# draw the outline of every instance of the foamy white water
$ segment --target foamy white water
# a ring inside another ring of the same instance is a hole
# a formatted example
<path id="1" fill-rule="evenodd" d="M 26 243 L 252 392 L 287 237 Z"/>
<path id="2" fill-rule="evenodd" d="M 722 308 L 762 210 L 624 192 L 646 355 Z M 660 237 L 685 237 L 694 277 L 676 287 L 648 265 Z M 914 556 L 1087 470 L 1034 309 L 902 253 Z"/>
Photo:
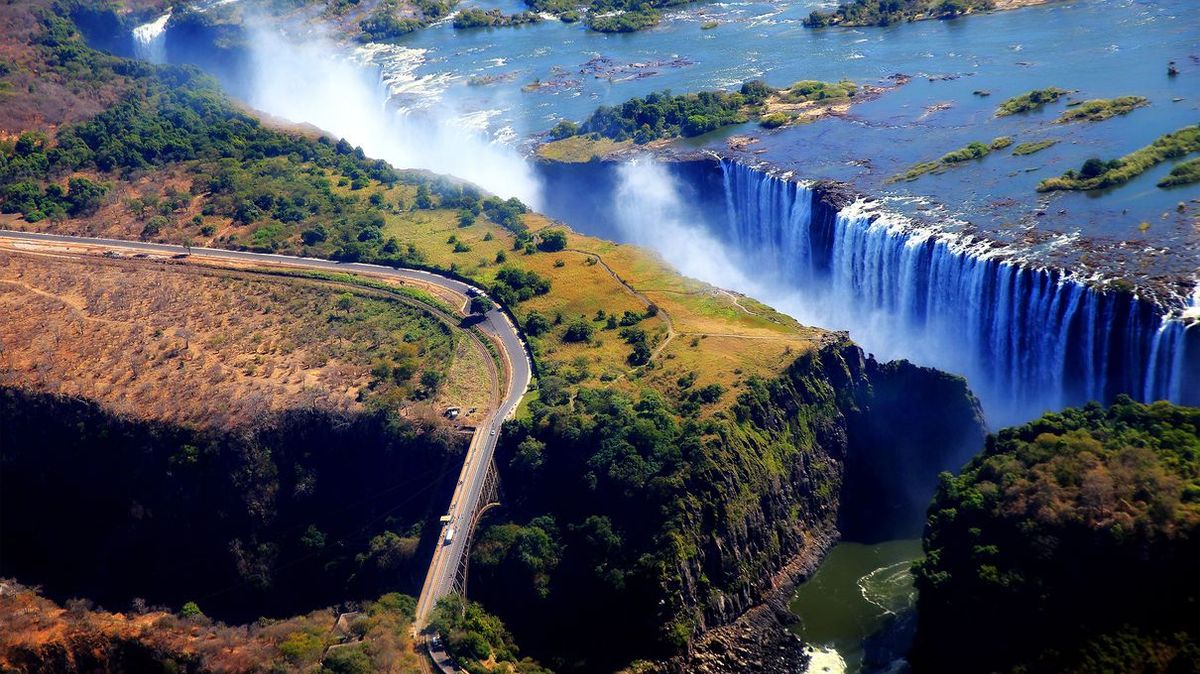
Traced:
<path id="1" fill-rule="evenodd" d="M 416 68 L 425 61 L 424 50 L 381 44 L 365 45 L 346 58 L 336 45 L 322 36 L 308 37 L 302 44 L 287 39 L 268 27 L 260 27 L 253 37 L 252 105 L 271 114 L 299 123 L 309 123 L 363 148 L 367 155 L 384 159 L 398 167 L 427 169 L 467 180 L 503 197 L 517 197 L 537 209 L 540 203 L 540 186 L 531 168 L 513 147 L 495 142 L 479 129 L 479 119 L 469 118 L 471 129 L 462 119 L 467 113 L 444 96 L 448 75 L 416 76 Z"/>
<path id="2" fill-rule="evenodd" d="M 135 53 L 138 58 L 160 64 L 166 62 L 165 46 L 166 26 L 171 17 L 172 13 L 169 11 L 153 21 L 135 27 L 132 31 Z"/>

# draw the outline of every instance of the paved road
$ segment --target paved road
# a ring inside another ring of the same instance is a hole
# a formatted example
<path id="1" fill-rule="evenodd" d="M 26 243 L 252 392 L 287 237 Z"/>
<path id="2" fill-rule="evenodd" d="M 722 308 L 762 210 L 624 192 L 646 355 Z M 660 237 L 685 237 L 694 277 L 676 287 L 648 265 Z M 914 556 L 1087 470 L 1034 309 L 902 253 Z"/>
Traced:
<path id="1" fill-rule="evenodd" d="M 447 513 L 451 519 L 443 528 L 418 603 L 416 629 L 423 630 L 428 613 L 440 598 L 452 590 L 458 565 L 466 554 L 467 531 L 483 490 L 485 476 L 494 452 L 501 423 L 515 411 L 530 381 L 531 367 L 520 333 L 502 311 L 494 309 L 477 325 L 500 345 L 508 376 L 508 386 L 499 408 L 483 420 L 473 436 Z M 359 272 L 438 285 L 465 296 L 473 287 L 460 281 L 424 271 L 361 263 L 343 263 L 324 259 L 194 247 L 186 249 L 177 245 L 0 230 L 0 238 L 15 239 L 45 243 L 80 244 L 98 246 L 120 251 L 164 253 L 174 255 L 187 253 L 199 257 L 223 260 L 280 264 L 296 267 L 330 271 Z M 452 526 L 456 531 L 449 544 L 445 543 L 446 532 Z"/>

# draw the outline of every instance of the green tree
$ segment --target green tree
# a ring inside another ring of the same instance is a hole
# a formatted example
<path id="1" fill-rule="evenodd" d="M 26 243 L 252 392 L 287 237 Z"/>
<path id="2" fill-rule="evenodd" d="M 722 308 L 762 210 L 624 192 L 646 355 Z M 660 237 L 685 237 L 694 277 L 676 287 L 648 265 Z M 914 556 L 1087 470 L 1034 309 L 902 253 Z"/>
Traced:
<path id="1" fill-rule="evenodd" d="M 207 617 L 205 615 L 200 609 L 196 602 L 190 600 L 181 607 L 179 615 L 185 619 L 203 619 Z"/>
<path id="2" fill-rule="evenodd" d="M 549 319 L 536 311 L 532 311 L 525 317 L 524 327 L 526 332 L 531 336 L 537 337 L 544 334 L 550 330 L 552 326 Z"/>
<path id="3" fill-rule="evenodd" d="M 556 252 L 561 251 L 566 248 L 567 242 L 566 232 L 560 230 L 552 230 L 541 233 L 538 248 L 546 252 Z"/>
<path id="4" fill-rule="evenodd" d="M 367 654 L 361 646 L 347 646 L 330 650 L 322 663 L 322 674 L 371 674 L 378 671 Z"/>
<path id="5" fill-rule="evenodd" d="M 69 182 L 69 189 L 66 197 L 68 205 L 67 212 L 73 217 L 91 215 L 99 209 L 103 198 L 108 191 L 108 187 L 85 178 L 72 178 Z"/>
<path id="6" fill-rule="evenodd" d="M 443 380 L 443 378 L 441 374 L 433 370 L 425 370 L 422 374 L 420 380 L 421 386 L 431 393 L 435 392 L 440 386 Z"/>
<path id="7" fill-rule="evenodd" d="M 581 318 L 574 320 L 569 324 L 563 336 L 563 341 L 568 342 L 586 342 L 591 340 L 594 334 L 594 328 L 591 323 Z"/>
<path id="8" fill-rule="evenodd" d="M 472 298 L 470 304 L 470 309 L 471 313 L 481 314 L 485 314 L 494 309 L 496 305 L 492 300 L 485 296 L 480 295 Z"/>

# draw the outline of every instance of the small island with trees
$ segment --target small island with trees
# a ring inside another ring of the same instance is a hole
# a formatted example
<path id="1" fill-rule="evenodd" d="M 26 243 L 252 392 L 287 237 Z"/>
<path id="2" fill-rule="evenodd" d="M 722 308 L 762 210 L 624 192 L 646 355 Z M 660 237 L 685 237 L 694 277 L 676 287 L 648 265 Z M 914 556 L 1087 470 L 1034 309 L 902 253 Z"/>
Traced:
<path id="1" fill-rule="evenodd" d="M 986 144 L 976 141 L 956 150 L 947 153 L 937 160 L 921 162 L 913 166 L 904 173 L 892 178 L 889 182 L 896 182 L 901 181 L 910 182 L 928 173 L 938 174 L 965 162 L 983 158 L 993 151 L 1002 149 L 1011 145 L 1013 141 L 1011 136 L 1004 136 L 993 139 L 990 143 Z"/>
<path id="2" fill-rule="evenodd" d="M 810 28 L 821 28 L 831 26 L 861 27 L 874 26 L 884 26 L 900 23 L 932 19 L 950 19 L 967 14 L 1013 8 L 1029 5 L 1044 4 L 1047 0 L 961 0 L 855 0 L 842 4 L 832 11 L 814 11 L 804 20 L 803 25 Z"/>
<path id="3" fill-rule="evenodd" d="M 527 5 L 535 12 L 550 14 L 557 17 L 565 23 L 573 23 L 585 19 L 585 23 L 588 28 L 597 32 L 616 33 L 634 32 L 657 25 L 661 19 L 661 8 L 685 4 L 692 0 L 525 0 Z"/>
<path id="4" fill-rule="evenodd" d="M 1117 116 L 1126 115 L 1135 109 L 1149 105 L 1149 100 L 1141 96 L 1123 96 L 1110 99 L 1096 99 L 1068 104 L 1068 108 L 1054 121 L 1059 124 L 1080 121 L 1092 122 L 1101 121 Z"/>
<path id="5" fill-rule="evenodd" d="M 631 99 L 617 106 L 601 106 L 582 123 L 562 120 L 549 131 L 549 141 L 538 148 L 538 156 L 553 161 L 583 162 L 616 155 L 633 147 L 664 142 L 683 137 L 695 137 L 726 127 L 757 121 L 761 127 L 769 129 L 812 121 L 826 115 L 844 113 L 854 103 L 865 100 L 886 90 L 882 87 L 862 86 L 846 80 L 835 82 L 804 80 L 783 88 L 773 88 L 760 80 L 745 82 L 737 91 L 705 91 L 677 95 L 665 91 Z"/>
<path id="6" fill-rule="evenodd" d="M 456 29 L 465 29 L 515 26 L 539 23 L 542 19 L 541 15 L 530 11 L 526 11 L 508 15 L 503 14 L 499 9 L 484 10 L 479 8 L 467 8 L 458 12 L 453 19 L 452 26 Z"/>
<path id="7" fill-rule="evenodd" d="M 1078 171 L 1072 169 L 1060 176 L 1044 180 L 1037 187 L 1038 192 L 1050 192 L 1062 190 L 1092 190 L 1118 186 L 1130 181 L 1156 165 L 1200 151 L 1200 125 L 1194 125 L 1163 135 L 1150 144 L 1119 158 L 1106 161 L 1097 157 L 1089 158 Z M 1171 177 L 1159 183 L 1160 188 L 1186 183 L 1188 176 L 1196 173 L 1193 168 L 1182 165 L 1178 174 L 1173 169 Z"/>
<path id="8" fill-rule="evenodd" d="M 1002 117 L 1039 110 L 1045 106 L 1054 102 L 1071 92 L 1055 87 L 1033 90 L 1006 100 L 997 108 L 995 116 Z"/>

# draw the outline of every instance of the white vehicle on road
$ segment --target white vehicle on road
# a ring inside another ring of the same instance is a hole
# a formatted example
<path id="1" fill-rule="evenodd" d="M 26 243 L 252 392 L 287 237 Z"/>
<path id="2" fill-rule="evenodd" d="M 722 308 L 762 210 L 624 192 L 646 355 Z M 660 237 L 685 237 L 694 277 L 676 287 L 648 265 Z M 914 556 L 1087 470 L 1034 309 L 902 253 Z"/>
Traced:
<path id="1" fill-rule="evenodd" d="M 455 528 L 450 526 L 447 530 L 444 540 L 444 544 L 448 545 L 452 542 L 455 532 Z"/>

